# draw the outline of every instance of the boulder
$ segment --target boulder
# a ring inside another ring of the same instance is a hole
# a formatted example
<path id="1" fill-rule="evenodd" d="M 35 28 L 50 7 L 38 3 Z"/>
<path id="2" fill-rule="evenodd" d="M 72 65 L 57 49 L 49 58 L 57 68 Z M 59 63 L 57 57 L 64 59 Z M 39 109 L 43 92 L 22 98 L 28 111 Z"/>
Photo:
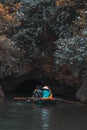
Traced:
<path id="1" fill-rule="evenodd" d="M 87 83 L 85 81 L 84 83 L 77 92 L 76 95 L 77 99 L 78 99 L 82 102 L 87 103 Z"/>

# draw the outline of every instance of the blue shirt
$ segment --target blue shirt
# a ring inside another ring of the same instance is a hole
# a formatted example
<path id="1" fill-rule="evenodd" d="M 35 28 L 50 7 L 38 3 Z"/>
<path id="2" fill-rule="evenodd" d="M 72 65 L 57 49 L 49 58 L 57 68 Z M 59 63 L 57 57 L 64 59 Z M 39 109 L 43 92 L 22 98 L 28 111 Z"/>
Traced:
<path id="1" fill-rule="evenodd" d="M 49 97 L 50 95 L 50 91 L 46 89 L 45 88 L 42 92 L 42 97 L 45 98 Z"/>

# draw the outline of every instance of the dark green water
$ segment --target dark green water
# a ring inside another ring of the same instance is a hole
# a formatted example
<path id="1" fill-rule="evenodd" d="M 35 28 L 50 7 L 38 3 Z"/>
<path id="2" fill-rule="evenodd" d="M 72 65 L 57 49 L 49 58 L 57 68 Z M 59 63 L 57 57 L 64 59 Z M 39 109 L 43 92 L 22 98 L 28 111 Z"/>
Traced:
<path id="1" fill-rule="evenodd" d="M 53 105 L 45 106 L 39 106 L 33 103 L 32 103 L 25 101 L 19 101 L 9 100 L 5 100 L 1 102 L 0 103 L 0 130 L 87 130 L 87 106 L 85 105 L 79 105 L 67 103 L 62 102 L 58 102 L 56 105 L 52 106 Z"/>

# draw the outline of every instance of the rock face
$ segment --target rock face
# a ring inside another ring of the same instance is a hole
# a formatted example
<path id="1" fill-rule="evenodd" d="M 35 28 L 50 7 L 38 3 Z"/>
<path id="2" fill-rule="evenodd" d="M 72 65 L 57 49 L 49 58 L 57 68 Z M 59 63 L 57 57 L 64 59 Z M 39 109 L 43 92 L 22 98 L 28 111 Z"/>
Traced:
<path id="1" fill-rule="evenodd" d="M 32 1 L 18 0 L 19 1 L 12 0 L 12 2 L 7 2 L 10 0 L 0 2 L 0 31 L 0 46 L 0 79 L 2 87 L 5 92 L 9 91 L 11 92 L 15 90 L 18 85 L 23 81 L 35 79 L 40 81 L 43 84 L 49 84 L 51 87 L 55 95 L 61 95 L 67 97 L 71 97 L 69 98 L 76 97 L 82 101 L 86 100 L 87 95 L 83 91 L 83 87 L 86 91 L 86 82 L 84 86 L 83 79 L 86 79 L 87 75 L 87 51 L 86 53 L 87 45 L 87 17 L 87 1 L 77 0 L 70 1 L 66 0 L 60 0 L 56 1 L 52 0 L 45 0 L 47 1 L 41 0 Z"/>

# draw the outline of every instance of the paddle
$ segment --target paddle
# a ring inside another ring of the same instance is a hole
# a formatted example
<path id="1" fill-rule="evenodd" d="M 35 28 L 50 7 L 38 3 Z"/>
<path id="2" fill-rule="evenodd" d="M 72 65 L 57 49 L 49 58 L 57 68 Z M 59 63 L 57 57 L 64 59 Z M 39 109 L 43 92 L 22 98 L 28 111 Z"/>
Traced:
<path id="1" fill-rule="evenodd" d="M 17 100 L 30 100 L 37 99 L 39 98 L 31 97 L 15 97 L 12 99 Z"/>

